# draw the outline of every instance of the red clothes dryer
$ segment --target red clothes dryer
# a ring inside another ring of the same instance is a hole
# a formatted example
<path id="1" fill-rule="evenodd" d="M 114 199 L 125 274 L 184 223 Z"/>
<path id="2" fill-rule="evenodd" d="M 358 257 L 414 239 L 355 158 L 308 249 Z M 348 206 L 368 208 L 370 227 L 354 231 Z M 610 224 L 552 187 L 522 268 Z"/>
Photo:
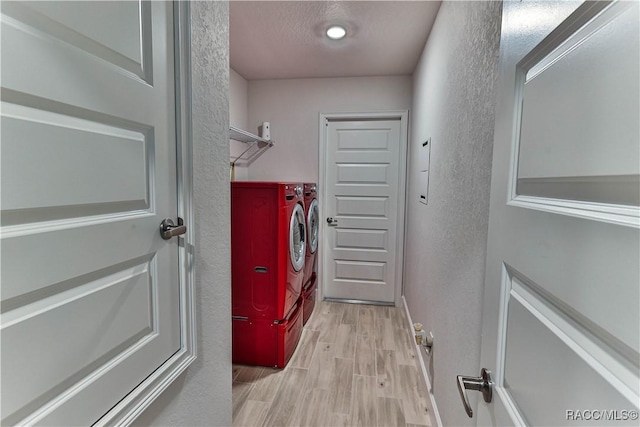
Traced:
<path id="1" fill-rule="evenodd" d="M 307 236 L 307 244 L 306 257 L 304 269 L 304 281 L 302 294 L 303 300 L 303 324 L 306 324 L 313 311 L 315 305 L 317 289 L 317 256 L 319 244 L 319 222 L 320 216 L 317 195 L 317 183 L 304 183 L 304 200 Z"/>
<path id="2" fill-rule="evenodd" d="M 306 220 L 303 203 L 303 185 L 295 183 L 255 182 L 231 182 L 232 315 L 233 335 L 233 362 L 284 368 L 296 347 L 302 330 L 302 305 L 301 294 L 303 282 L 306 242 Z"/>

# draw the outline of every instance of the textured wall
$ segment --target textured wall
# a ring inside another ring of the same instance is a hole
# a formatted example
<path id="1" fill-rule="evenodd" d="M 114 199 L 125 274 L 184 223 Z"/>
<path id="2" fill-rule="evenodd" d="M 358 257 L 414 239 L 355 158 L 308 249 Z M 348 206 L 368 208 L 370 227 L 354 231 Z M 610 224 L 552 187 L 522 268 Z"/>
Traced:
<path id="1" fill-rule="evenodd" d="M 395 76 L 393 77 L 367 77 L 300 79 L 266 80 L 249 81 L 249 131 L 257 133 L 257 127 L 264 121 L 271 122 L 271 134 L 276 144 L 249 167 L 249 180 L 286 180 L 306 182 L 318 182 L 318 149 L 319 115 L 321 111 L 327 113 L 389 110 L 405 110 L 410 108 L 411 98 L 411 78 L 407 76 Z"/>
<path id="2" fill-rule="evenodd" d="M 231 379 L 230 268 L 230 204 L 228 166 L 229 144 L 228 128 L 229 122 L 229 61 L 228 38 L 228 2 L 191 2 L 193 150 L 194 180 L 195 238 L 198 358 L 177 381 L 168 388 L 136 422 L 137 425 L 178 426 L 229 426 L 232 420 Z"/>
<path id="3" fill-rule="evenodd" d="M 411 120 L 409 188 L 404 292 L 413 321 L 423 323 L 435 336 L 433 358 L 427 361 L 437 405 L 444 425 L 475 425 L 475 420 L 466 416 L 456 387 L 455 376 L 459 374 L 478 375 L 481 334 L 481 316 L 488 219 L 495 95 L 494 90 L 499 41 L 501 2 L 443 2 L 413 78 L 414 93 Z M 418 202 L 419 146 L 428 137 L 432 137 L 431 166 L 428 201 L 426 206 Z"/>

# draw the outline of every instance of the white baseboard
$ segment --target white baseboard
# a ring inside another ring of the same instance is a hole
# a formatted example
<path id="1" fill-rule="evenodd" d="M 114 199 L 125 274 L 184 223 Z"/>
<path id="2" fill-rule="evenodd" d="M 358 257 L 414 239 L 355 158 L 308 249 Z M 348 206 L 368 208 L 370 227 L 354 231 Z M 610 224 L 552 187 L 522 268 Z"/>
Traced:
<path id="1" fill-rule="evenodd" d="M 429 399 L 428 403 L 431 416 L 432 425 L 439 427 L 443 427 L 442 421 L 440 417 L 434 395 L 431 391 L 432 389 L 430 379 L 428 374 L 424 357 L 420 346 L 414 344 L 414 352 L 419 363 L 421 370 L 423 381 L 425 382 L 428 393 Z M 412 342 L 416 343 L 412 333 L 413 329 L 413 322 L 407 306 L 406 299 L 402 295 L 402 300 L 408 323 L 408 327 L 412 338 Z"/>

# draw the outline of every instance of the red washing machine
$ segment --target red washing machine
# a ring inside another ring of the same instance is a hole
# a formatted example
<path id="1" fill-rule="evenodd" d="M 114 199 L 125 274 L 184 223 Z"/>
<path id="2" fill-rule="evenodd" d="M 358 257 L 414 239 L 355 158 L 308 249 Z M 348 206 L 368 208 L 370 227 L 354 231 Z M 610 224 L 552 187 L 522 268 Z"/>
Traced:
<path id="1" fill-rule="evenodd" d="M 236 363 L 284 368 L 296 347 L 302 331 L 302 295 L 306 242 L 306 218 L 304 212 L 303 185 L 295 183 L 255 182 L 231 182 L 232 317 L 233 338 L 232 359 Z"/>
<path id="2" fill-rule="evenodd" d="M 304 269 L 304 282 L 302 294 L 303 302 L 303 324 L 306 324 L 313 311 L 316 302 L 317 286 L 317 256 L 319 244 L 319 221 L 320 217 L 319 208 L 317 197 L 317 185 L 314 183 L 304 183 L 304 198 L 305 214 L 307 229 L 307 244 L 306 257 Z"/>

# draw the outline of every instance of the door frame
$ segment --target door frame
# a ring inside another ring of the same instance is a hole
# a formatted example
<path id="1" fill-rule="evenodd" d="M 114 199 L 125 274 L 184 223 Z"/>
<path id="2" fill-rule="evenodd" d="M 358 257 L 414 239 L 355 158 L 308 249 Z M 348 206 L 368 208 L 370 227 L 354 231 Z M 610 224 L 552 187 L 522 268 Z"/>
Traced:
<path id="1" fill-rule="evenodd" d="M 194 252 L 195 244 L 193 198 L 193 154 L 191 100 L 191 70 L 190 37 L 191 26 L 189 2 L 173 1 L 174 50 L 176 145 L 178 216 L 184 219 L 188 229 L 179 241 L 179 256 L 180 342 L 180 348 L 148 377 L 98 420 L 95 425 L 129 425 L 148 408 L 159 395 L 173 383 L 197 358 L 197 344 Z"/>
<path id="2" fill-rule="evenodd" d="M 394 305 L 399 308 L 402 304 L 405 227 L 406 187 L 408 144 L 408 110 L 387 110 L 382 111 L 358 112 L 327 113 L 319 112 L 319 174 L 318 183 L 321 187 L 319 194 L 321 198 L 320 209 L 320 225 L 319 234 L 323 243 L 327 241 L 326 234 L 328 229 L 325 225 L 325 221 L 321 218 L 326 218 L 327 214 L 325 210 L 326 190 L 326 165 L 327 133 L 325 123 L 332 120 L 400 120 L 400 146 L 398 170 L 397 238 L 396 243 L 396 263 L 394 277 Z M 323 247 L 318 253 L 318 293 L 324 301 L 324 294 L 323 279 L 326 266 Z"/>

